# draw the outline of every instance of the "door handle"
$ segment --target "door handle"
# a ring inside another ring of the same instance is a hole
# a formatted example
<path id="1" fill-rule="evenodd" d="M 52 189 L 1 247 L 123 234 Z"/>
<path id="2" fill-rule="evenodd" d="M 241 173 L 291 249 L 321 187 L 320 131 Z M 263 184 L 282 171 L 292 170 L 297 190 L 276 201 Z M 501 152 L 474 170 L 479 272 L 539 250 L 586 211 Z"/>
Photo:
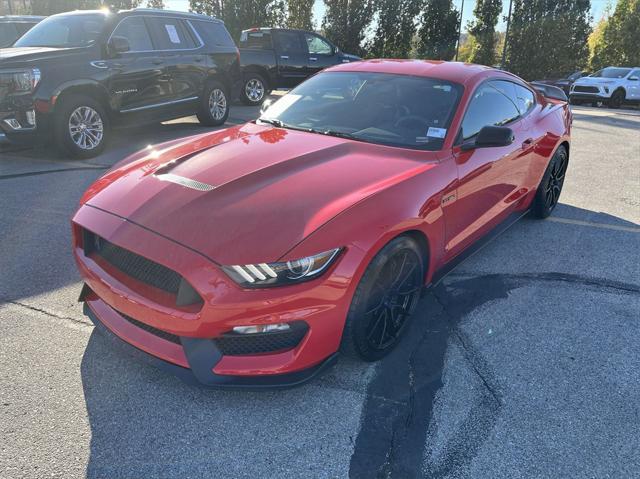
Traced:
<path id="1" fill-rule="evenodd" d="M 287 55 L 281 55 L 280 58 L 285 60 L 289 59 L 289 56 Z"/>
<path id="2" fill-rule="evenodd" d="M 164 64 L 164 60 L 156 59 L 157 60 L 152 60 L 152 64 L 157 65 L 159 65 Z"/>
<path id="3" fill-rule="evenodd" d="M 317 58 L 315 57 L 309 57 L 309 60 L 313 62 L 317 61 Z"/>
<path id="4" fill-rule="evenodd" d="M 194 60 L 194 61 L 199 63 L 203 61 L 203 58 L 201 57 L 196 57 Z"/>

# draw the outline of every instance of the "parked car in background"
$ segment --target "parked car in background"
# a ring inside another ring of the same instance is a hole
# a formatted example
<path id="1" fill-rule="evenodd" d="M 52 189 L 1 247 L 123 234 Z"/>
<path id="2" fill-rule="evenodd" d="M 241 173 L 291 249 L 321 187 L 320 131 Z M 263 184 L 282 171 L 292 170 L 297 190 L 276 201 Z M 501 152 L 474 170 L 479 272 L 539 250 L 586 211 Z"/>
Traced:
<path id="1" fill-rule="evenodd" d="M 571 85 L 578 79 L 588 75 L 588 72 L 584 71 L 575 71 L 575 72 L 559 77 L 540 80 L 535 81 L 538 83 L 542 83 L 558 87 L 564 90 L 567 95 L 569 94 Z"/>
<path id="2" fill-rule="evenodd" d="M 640 102 L 640 67 L 627 68 L 617 67 L 607 67 L 586 77 L 581 78 L 575 81 L 570 90 L 569 98 L 572 104 L 592 103 L 593 104 L 604 103 L 613 108 L 618 108 L 626 102 Z"/>
<path id="3" fill-rule="evenodd" d="M 112 127 L 162 121 L 196 113 L 202 124 L 214 126 L 223 124 L 228 116 L 232 90 L 240 85 L 239 52 L 223 23 L 213 18 L 197 14 L 148 9 L 136 9 L 115 13 L 104 11 L 77 11 L 51 16 L 29 31 L 15 43 L 13 48 L 0 50 L 0 128 L 10 141 L 32 141 L 34 137 L 51 139 L 71 156 L 85 158 L 94 156 L 102 151 Z"/>
<path id="4" fill-rule="evenodd" d="M 300 30 L 269 28 L 254 28 L 242 32 L 239 44 L 240 48 L 243 82 L 240 94 L 241 101 L 249 105 L 260 105 L 271 90 L 279 88 L 292 88 L 310 76 L 329 66 L 361 60 L 357 56 L 344 53 L 327 39 L 313 32 Z"/>
<path id="5" fill-rule="evenodd" d="M 0 48 L 5 48 L 10 46 L 25 33 L 44 18 L 39 16 L 12 16 L 0 16 Z"/>

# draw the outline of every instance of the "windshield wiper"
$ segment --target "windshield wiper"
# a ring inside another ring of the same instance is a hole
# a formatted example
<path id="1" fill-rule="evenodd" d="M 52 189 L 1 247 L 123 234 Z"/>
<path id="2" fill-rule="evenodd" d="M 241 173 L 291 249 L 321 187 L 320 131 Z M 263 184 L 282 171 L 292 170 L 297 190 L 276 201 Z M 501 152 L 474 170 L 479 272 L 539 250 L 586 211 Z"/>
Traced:
<path id="1" fill-rule="evenodd" d="M 335 137 L 347 139 L 359 141 L 363 141 L 361 138 L 357 137 L 350 133 L 333 130 L 312 130 L 312 132 L 322 134 L 328 136 L 333 136 Z"/>
<path id="2" fill-rule="evenodd" d="M 281 120 L 268 118 L 258 118 L 258 121 L 265 123 L 270 124 L 274 126 L 282 128 L 286 126 L 285 125 Z"/>

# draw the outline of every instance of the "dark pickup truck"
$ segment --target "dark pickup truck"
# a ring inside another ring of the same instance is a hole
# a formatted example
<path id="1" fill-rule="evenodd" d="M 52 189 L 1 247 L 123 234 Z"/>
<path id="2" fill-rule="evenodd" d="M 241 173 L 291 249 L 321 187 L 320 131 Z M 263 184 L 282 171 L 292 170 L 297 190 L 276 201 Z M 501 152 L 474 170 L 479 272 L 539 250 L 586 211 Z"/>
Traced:
<path id="1" fill-rule="evenodd" d="M 317 72 L 332 65 L 360 60 L 359 57 L 341 52 L 338 48 L 325 38 L 313 32 L 301 30 L 269 28 L 253 28 L 242 32 L 239 44 L 243 82 L 240 94 L 241 101 L 249 105 L 258 105 L 262 103 L 271 90 L 279 88 L 291 88 Z"/>

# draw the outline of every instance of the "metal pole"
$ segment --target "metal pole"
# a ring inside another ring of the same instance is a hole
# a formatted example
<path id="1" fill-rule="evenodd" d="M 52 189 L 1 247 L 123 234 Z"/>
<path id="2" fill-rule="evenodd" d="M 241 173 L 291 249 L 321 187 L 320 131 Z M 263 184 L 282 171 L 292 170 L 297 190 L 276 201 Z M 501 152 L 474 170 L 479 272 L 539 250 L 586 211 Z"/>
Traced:
<path id="1" fill-rule="evenodd" d="M 508 42 L 509 28 L 511 19 L 512 9 L 512 0 L 510 0 L 509 5 L 509 11 L 507 19 L 507 23 L 506 27 L 504 43 L 501 62 L 501 69 L 504 69 L 507 49 Z"/>
<path id="2" fill-rule="evenodd" d="M 462 0 L 460 15 L 459 27 L 458 32 L 458 39 L 456 47 L 455 60 L 456 61 L 458 60 L 458 56 L 460 44 L 461 36 L 461 30 L 462 20 L 464 8 L 464 0 Z"/>

